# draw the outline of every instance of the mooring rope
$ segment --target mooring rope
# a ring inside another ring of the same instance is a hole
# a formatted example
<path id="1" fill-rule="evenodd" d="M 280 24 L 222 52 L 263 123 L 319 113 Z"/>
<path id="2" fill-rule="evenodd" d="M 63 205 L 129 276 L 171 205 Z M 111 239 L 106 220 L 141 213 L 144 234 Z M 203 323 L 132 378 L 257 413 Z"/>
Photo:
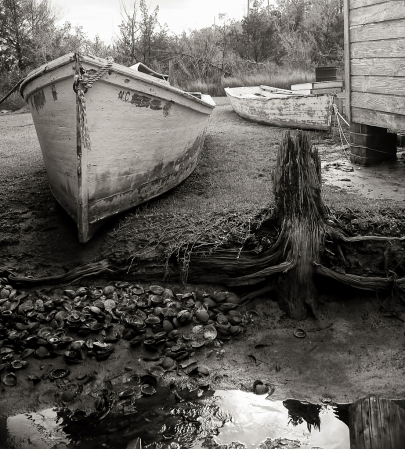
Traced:
<path id="1" fill-rule="evenodd" d="M 341 142 L 341 145 L 346 158 L 350 161 L 350 159 L 346 152 L 346 148 L 349 146 L 350 148 L 350 144 L 345 135 L 343 129 L 342 125 L 340 122 L 340 118 L 344 121 L 347 126 L 351 126 L 349 124 L 343 117 L 338 110 L 337 105 L 333 103 L 333 107 L 336 118 L 336 122 L 337 124 Z M 346 145 L 344 144 L 343 139 L 346 141 Z"/>
<path id="2" fill-rule="evenodd" d="M 80 130 L 83 146 L 91 150 L 91 144 L 87 118 L 86 103 L 85 94 L 93 85 L 97 81 L 107 72 L 109 71 L 113 63 L 113 58 L 109 57 L 107 60 L 106 64 L 101 67 L 94 75 L 90 75 L 86 72 L 82 75 L 76 75 L 74 83 L 74 89 L 77 93 L 79 102 L 79 120 Z"/>

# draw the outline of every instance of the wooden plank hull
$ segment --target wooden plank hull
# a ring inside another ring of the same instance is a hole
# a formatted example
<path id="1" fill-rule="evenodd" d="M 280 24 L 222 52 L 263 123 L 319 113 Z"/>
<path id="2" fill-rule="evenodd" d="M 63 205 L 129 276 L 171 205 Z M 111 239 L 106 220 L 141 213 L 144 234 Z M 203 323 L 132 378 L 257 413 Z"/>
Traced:
<path id="1" fill-rule="evenodd" d="M 202 96 L 201 100 L 150 76 L 115 64 L 85 92 L 84 121 L 80 124 L 78 119 L 80 101 L 73 89 L 74 73 L 73 67 L 75 55 L 68 55 L 50 64 L 50 69 L 39 75 L 30 75 L 22 87 L 22 92 L 31 110 L 53 194 L 58 201 L 78 224 L 80 241 L 86 242 L 108 217 L 136 206 L 173 188 L 189 176 L 198 163 L 210 114 L 215 104 L 209 96 Z M 80 65 L 87 73 L 95 73 L 107 61 L 81 56 Z M 89 141 L 84 142 L 84 134 L 88 135 Z"/>
<path id="2" fill-rule="evenodd" d="M 293 93 L 285 95 L 270 93 L 260 87 L 244 87 L 240 88 L 226 88 L 225 91 L 235 112 L 244 119 L 263 124 L 274 126 L 308 129 L 329 130 L 331 126 L 331 119 L 333 99 L 333 95 L 295 95 Z"/>

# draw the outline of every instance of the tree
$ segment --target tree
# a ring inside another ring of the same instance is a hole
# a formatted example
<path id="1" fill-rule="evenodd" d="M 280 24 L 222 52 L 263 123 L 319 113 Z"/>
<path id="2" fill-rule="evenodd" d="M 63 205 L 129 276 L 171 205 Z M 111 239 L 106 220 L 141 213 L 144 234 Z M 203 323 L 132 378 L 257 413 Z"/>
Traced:
<path id="1" fill-rule="evenodd" d="M 277 29 L 283 46 L 286 52 L 288 62 L 298 65 L 317 65 L 335 63 L 341 63 L 343 59 L 344 34 L 343 15 L 343 0 L 279 0 L 278 7 L 280 19 L 277 23 Z"/>
<path id="2" fill-rule="evenodd" d="M 119 26 L 120 34 L 115 40 L 114 44 L 116 49 L 119 61 L 124 65 L 131 66 L 138 60 L 138 35 L 140 26 L 137 17 L 138 8 L 137 1 L 135 0 L 130 10 L 124 3 L 121 3 L 121 14 L 122 20 Z"/>
<path id="3" fill-rule="evenodd" d="M 58 18 L 58 13 L 52 6 L 49 0 L 0 0 L 0 42 L 1 46 L 0 55 L 2 63 L 1 70 L 10 69 L 12 65 L 18 68 L 19 72 L 23 72 L 28 68 L 39 63 L 46 62 L 48 50 L 52 45 L 53 40 L 52 37 L 55 30 L 55 23 Z"/>
<path id="4" fill-rule="evenodd" d="M 283 53 L 275 23 L 278 18 L 278 11 L 272 7 L 265 8 L 261 7 L 261 1 L 255 1 L 247 16 L 241 22 L 242 32 L 237 36 L 236 43 L 236 48 L 242 58 L 248 59 L 252 59 L 257 63 L 267 61 L 280 62 Z"/>
<path id="5" fill-rule="evenodd" d="M 161 26 L 158 20 L 158 6 L 151 14 L 146 5 L 145 0 L 140 0 L 139 3 L 135 0 L 131 7 L 129 7 L 122 3 L 121 8 L 122 21 L 119 27 L 120 31 L 119 35 L 115 40 L 114 44 L 118 59 L 121 64 L 130 66 L 137 62 L 141 62 L 152 67 L 161 59 L 161 53 L 167 49 L 168 42 L 166 26 Z"/>
<path id="6" fill-rule="evenodd" d="M 328 64 L 335 62 L 341 63 L 343 60 L 344 38 L 343 0 L 313 0 L 309 12 L 306 16 L 304 22 L 304 27 L 311 36 L 313 43 L 311 59 L 316 65 Z"/>

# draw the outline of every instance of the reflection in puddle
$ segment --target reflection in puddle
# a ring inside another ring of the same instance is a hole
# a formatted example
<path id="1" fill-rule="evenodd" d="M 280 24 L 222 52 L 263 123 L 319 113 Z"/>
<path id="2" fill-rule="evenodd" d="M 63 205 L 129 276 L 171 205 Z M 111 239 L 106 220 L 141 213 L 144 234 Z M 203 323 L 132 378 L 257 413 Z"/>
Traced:
<path id="1" fill-rule="evenodd" d="M 268 401 L 266 397 L 240 391 L 222 391 L 215 394 L 222 396 L 221 407 L 232 416 L 232 421 L 226 423 L 215 439 L 222 444 L 228 444 L 234 441 L 241 441 L 248 447 L 259 447 L 260 443 L 269 438 L 274 439 L 283 438 L 296 441 L 300 445 L 291 447 L 310 448 L 317 447 L 325 449 L 349 449 L 349 428 L 337 418 L 333 408 L 321 405 L 303 404 L 296 400 L 278 401 Z M 286 444 L 279 447 L 287 447 Z"/>
<path id="2" fill-rule="evenodd" d="M 167 387 L 158 387 L 157 395 L 136 399 L 136 411 L 112 411 L 108 414 L 73 412 L 66 408 L 53 408 L 30 414 L 23 414 L 8 418 L 0 419 L 0 440 L 2 449 L 98 449 L 102 448 L 119 449 L 136 449 L 142 441 L 142 448 L 166 449 L 185 448 L 199 449 L 204 448 L 238 449 L 247 448 L 274 449 L 306 448 L 329 449 L 349 449 L 349 429 L 337 416 L 336 408 L 320 405 L 313 405 L 293 400 L 273 401 L 261 396 L 240 391 L 180 390 L 176 395 Z"/>

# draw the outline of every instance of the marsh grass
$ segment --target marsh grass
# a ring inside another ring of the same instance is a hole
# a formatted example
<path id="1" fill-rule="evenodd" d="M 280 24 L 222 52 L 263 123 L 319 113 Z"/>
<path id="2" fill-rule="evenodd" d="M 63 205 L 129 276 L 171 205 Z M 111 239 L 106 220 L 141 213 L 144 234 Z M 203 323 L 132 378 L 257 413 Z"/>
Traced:
<path id="1" fill-rule="evenodd" d="M 214 96 L 225 96 L 224 88 L 229 87 L 237 87 L 265 85 L 285 89 L 290 89 L 292 84 L 297 84 L 315 81 L 315 72 L 313 71 L 291 68 L 280 68 L 276 66 L 270 67 L 253 72 L 244 72 L 236 73 L 231 77 L 224 77 L 210 80 L 184 81 L 180 87 L 185 90 L 191 92 L 200 92 Z"/>

